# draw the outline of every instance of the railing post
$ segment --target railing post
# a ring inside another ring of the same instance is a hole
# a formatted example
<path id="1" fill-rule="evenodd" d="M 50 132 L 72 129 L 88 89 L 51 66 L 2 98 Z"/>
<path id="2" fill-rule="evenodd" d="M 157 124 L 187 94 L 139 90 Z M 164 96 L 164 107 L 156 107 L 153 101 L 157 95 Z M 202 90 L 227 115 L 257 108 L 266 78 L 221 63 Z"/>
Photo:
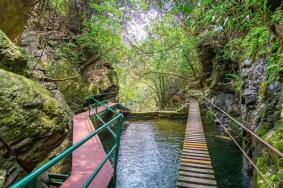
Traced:
<path id="1" fill-rule="evenodd" d="M 91 115 L 91 103 L 90 102 L 91 98 L 90 97 L 88 103 L 90 104 L 88 105 L 89 111 L 89 118 Z"/>
<path id="2" fill-rule="evenodd" d="M 115 153 L 114 164 L 114 170 L 113 183 L 116 184 L 117 171 L 118 159 L 119 154 L 120 140 L 121 130 L 123 122 L 123 114 L 118 120 L 116 131 L 116 145 L 117 145 Z"/>
<path id="3" fill-rule="evenodd" d="M 95 100 L 96 110 L 96 115 L 97 113 L 97 107 L 98 105 L 96 101 Z"/>

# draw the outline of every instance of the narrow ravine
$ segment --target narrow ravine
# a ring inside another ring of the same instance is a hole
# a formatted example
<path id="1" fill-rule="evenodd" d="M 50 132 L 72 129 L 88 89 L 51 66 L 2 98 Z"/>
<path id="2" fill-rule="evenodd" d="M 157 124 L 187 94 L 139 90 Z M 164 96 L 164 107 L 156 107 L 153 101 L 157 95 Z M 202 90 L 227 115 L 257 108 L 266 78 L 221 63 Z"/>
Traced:
<path id="1" fill-rule="evenodd" d="M 200 0 L 196 1 L 168 0 L 26 0 L 23 4 L 22 0 L 1 0 L 0 27 L 0 188 L 10 186 L 72 146 L 73 125 L 72 118 L 74 114 L 85 113 L 92 107 L 89 102 L 91 97 L 96 96 L 98 101 L 109 100 L 131 113 L 141 116 L 141 120 L 125 119 L 122 135 L 118 173 L 116 187 L 176 187 L 178 161 L 184 135 L 185 122 L 162 119 L 162 117 L 171 118 L 177 114 L 188 114 L 188 104 L 192 101 L 197 101 L 203 114 L 205 133 L 209 150 L 215 170 L 215 176 L 220 187 L 252 188 L 283 188 L 283 2 L 279 0 L 245 0 L 241 1 L 221 0 Z M 48 174 L 55 174 L 68 178 L 72 172 L 71 153 L 68 157 L 54 165 L 37 177 L 38 184 L 43 187 L 49 185 Z M 102 131 L 101 136 L 106 153 L 113 142 L 113 137 Z M 238 144 L 242 147 L 241 153 L 225 132 L 225 128 L 235 136 Z M 107 112 L 100 122 L 106 122 L 111 114 Z M 207 154 L 206 143 L 200 143 Z M 234 127 L 233 118 L 239 122 Z M 221 124 L 224 128 L 218 128 L 216 124 Z M 153 116 L 149 121 L 145 116 Z"/>

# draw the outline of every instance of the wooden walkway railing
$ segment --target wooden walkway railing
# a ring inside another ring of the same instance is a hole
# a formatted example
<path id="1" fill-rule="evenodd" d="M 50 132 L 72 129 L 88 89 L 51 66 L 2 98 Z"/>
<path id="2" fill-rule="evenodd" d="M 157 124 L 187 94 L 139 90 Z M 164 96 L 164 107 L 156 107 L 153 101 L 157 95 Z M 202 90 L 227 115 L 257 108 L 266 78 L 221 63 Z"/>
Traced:
<path id="1" fill-rule="evenodd" d="M 202 188 L 208 188 L 217 187 L 217 183 L 215 179 L 214 172 L 207 147 L 206 140 L 204 135 L 203 130 L 198 102 L 190 102 L 190 105 L 188 119 L 185 137 L 182 152 L 180 161 L 179 174 L 177 185 L 179 187 Z"/>

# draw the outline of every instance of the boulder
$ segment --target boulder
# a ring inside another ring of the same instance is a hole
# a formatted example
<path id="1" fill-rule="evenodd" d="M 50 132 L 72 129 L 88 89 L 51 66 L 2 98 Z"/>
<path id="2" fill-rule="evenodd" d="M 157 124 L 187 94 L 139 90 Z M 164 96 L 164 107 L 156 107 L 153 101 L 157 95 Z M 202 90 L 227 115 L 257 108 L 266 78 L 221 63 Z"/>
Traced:
<path id="1" fill-rule="evenodd" d="M 25 74 L 26 69 L 28 64 L 28 60 L 27 58 L 14 43 L 10 41 L 10 39 L 6 36 L 4 32 L 0 30 L 0 68 L 6 70 L 19 74 Z"/>
<path id="2" fill-rule="evenodd" d="M 22 176 L 24 171 L 28 172 L 32 170 L 41 162 L 46 159 L 49 153 L 59 145 L 63 141 L 67 134 L 70 121 L 70 115 L 68 114 L 68 110 L 52 97 L 49 92 L 38 83 L 23 76 L 15 74 L 11 72 L 0 69 L 0 83 L 1 87 L 0 94 L 0 170 L 6 171 L 1 174 L 6 174 L 6 184 Z M 10 170 L 12 166 L 14 170 Z"/>
<path id="3" fill-rule="evenodd" d="M 0 7 L 0 27 L 9 37 L 9 38 L 13 40 L 20 36 L 24 29 L 25 25 L 26 25 L 29 13 L 33 6 L 36 2 L 36 0 L 1 0 Z"/>

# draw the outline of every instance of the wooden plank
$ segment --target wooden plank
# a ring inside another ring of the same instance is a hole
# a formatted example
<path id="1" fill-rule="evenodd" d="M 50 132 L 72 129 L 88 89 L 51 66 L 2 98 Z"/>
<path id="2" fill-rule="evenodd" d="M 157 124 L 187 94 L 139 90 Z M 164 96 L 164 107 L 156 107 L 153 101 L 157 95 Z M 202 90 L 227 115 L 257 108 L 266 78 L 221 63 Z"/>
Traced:
<path id="1" fill-rule="evenodd" d="M 186 142 L 182 145 L 185 146 L 200 146 L 207 147 L 207 144 L 195 143 L 190 143 Z"/>
<path id="2" fill-rule="evenodd" d="M 179 181 L 187 182 L 192 183 L 203 185 L 208 185 L 217 186 L 217 184 L 215 180 L 205 179 L 203 178 L 189 177 L 181 175 L 178 178 Z"/>
<path id="3" fill-rule="evenodd" d="M 205 160 L 190 159 L 182 159 L 181 157 L 181 162 L 190 163 L 204 164 L 211 165 L 211 161 Z"/>
<path id="4" fill-rule="evenodd" d="M 189 144 L 185 144 L 184 143 L 183 148 L 187 148 L 191 147 L 194 148 L 198 147 L 207 149 L 207 146 L 205 145 Z"/>
<path id="5" fill-rule="evenodd" d="M 209 154 L 208 151 L 199 150 L 187 149 L 183 149 L 183 152 L 189 152 L 196 153 L 205 154 Z"/>
<path id="6" fill-rule="evenodd" d="M 180 166 L 193 167 L 202 168 L 209 169 L 213 169 L 211 165 L 204 164 L 190 163 L 184 162 L 180 162 Z"/>
<path id="7" fill-rule="evenodd" d="M 204 137 L 200 135 L 192 135 L 184 137 L 187 139 L 193 138 L 200 139 L 198 138 L 203 139 L 204 139 Z"/>
<path id="8" fill-rule="evenodd" d="M 178 183 L 177 181 L 177 186 L 181 188 L 216 188 L 216 186 L 206 185 L 192 184 L 194 183 L 183 182 L 179 181 Z"/>
<path id="9" fill-rule="evenodd" d="M 190 133 L 188 129 L 188 133 L 187 131 L 186 137 L 194 136 L 198 137 L 197 136 L 201 137 L 205 137 L 203 133 Z"/>
<path id="10" fill-rule="evenodd" d="M 197 172 L 200 173 L 214 174 L 214 170 L 210 169 L 198 168 L 194 167 L 180 166 L 180 167 L 179 169 L 183 171 Z"/>
<path id="11" fill-rule="evenodd" d="M 184 140 L 205 140 L 205 137 L 198 137 L 200 138 L 193 137 L 195 138 L 191 137 L 185 137 Z"/>
<path id="12" fill-rule="evenodd" d="M 181 159 L 191 159 L 202 160 L 206 160 L 210 161 L 210 158 L 206 156 L 204 157 L 200 156 L 186 155 L 181 155 Z"/>
<path id="13" fill-rule="evenodd" d="M 188 120 L 185 137 L 184 139 L 182 151 L 180 159 L 179 176 L 177 184 L 178 188 L 179 187 L 204 188 L 217 187 L 217 183 L 216 183 L 213 169 L 211 164 L 211 160 L 209 154 L 205 137 L 202 126 L 201 118 L 199 108 L 198 102 L 191 102 L 190 105 Z"/>
<path id="14" fill-rule="evenodd" d="M 204 141 L 206 140 L 201 141 L 187 140 L 185 140 L 183 144 L 183 146 L 186 145 L 194 145 L 207 146 L 206 142 Z"/>
<path id="15" fill-rule="evenodd" d="M 194 156 L 205 157 L 209 158 L 211 157 L 207 154 L 201 154 L 189 152 L 188 153 L 186 152 L 182 152 L 182 154 L 180 155 L 185 156 Z"/>
<path id="16" fill-rule="evenodd" d="M 191 144 L 185 144 L 184 146 L 183 144 L 183 148 L 200 148 L 207 149 L 207 145 Z"/>
<path id="17" fill-rule="evenodd" d="M 183 171 L 179 171 L 179 175 L 192 177 L 201 178 L 207 179 L 214 180 L 214 174 L 209 174 L 203 173 L 193 172 Z"/>
<path id="18" fill-rule="evenodd" d="M 188 146 L 184 146 L 183 149 L 187 149 L 196 150 L 204 151 L 208 151 L 208 149 L 203 147 L 196 147 Z"/>

